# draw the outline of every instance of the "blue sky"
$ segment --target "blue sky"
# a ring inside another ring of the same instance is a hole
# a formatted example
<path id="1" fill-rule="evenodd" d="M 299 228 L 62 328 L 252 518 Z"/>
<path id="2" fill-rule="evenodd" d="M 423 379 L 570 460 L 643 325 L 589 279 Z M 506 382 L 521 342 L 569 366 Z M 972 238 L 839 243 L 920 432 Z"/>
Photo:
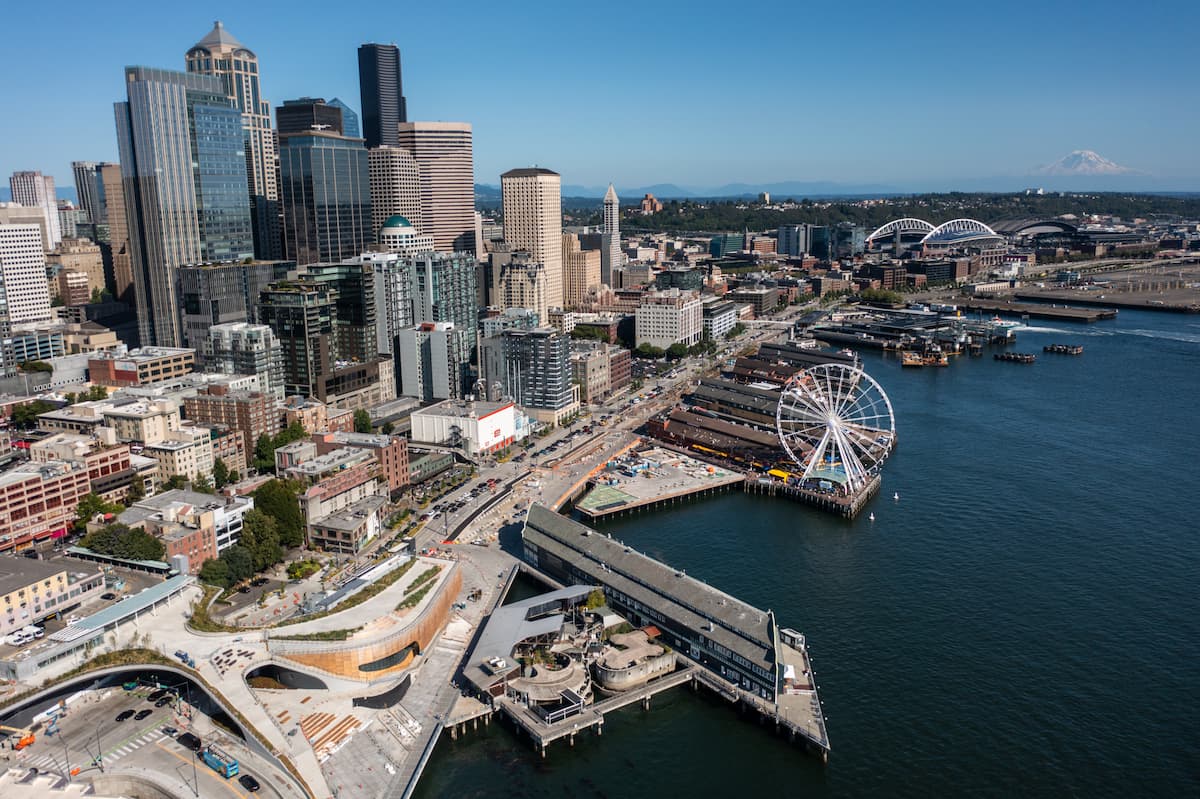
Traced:
<path id="1" fill-rule="evenodd" d="M 183 69 L 183 53 L 218 20 L 260 57 L 264 95 L 275 105 L 301 95 L 340 97 L 358 108 L 356 46 L 365 41 L 391 41 L 400 45 L 410 118 L 473 122 L 478 182 L 495 183 L 506 168 L 536 163 L 560 171 L 566 184 L 643 185 L 664 182 L 693 185 L 794 180 L 952 188 L 958 179 L 1024 174 L 1075 149 L 1092 149 L 1115 162 L 1165 178 L 1200 177 L 1200 108 L 1194 38 L 1200 22 L 1200 3 L 1030 2 L 751 2 L 474 3 L 336 2 L 68 3 L 15 3 L 5 10 L 7 75 L 3 94 L 7 120 L 0 127 L 0 176 L 17 169 L 41 169 L 70 186 L 70 160 L 117 160 L 111 103 L 123 98 L 122 67 L 128 63 Z"/>

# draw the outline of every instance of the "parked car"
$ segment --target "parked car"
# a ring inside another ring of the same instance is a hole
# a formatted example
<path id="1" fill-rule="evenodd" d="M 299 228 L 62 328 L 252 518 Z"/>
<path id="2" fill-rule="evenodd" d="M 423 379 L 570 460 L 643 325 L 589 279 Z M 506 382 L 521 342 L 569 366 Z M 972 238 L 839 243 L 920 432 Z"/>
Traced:
<path id="1" fill-rule="evenodd" d="M 115 593 L 110 592 L 106 592 L 99 597 L 103 600 L 108 601 L 116 600 L 117 596 Z"/>
<path id="2" fill-rule="evenodd" d="M 172 726 L 165 726 L 161 728 L 161 732 L 166 735 L 172 737 L 176 736 L 178 734 L 178 730 Z"/>
<path id="3" fill-rule="evenodd" d="M 123 722 L 127 720 L 135 715 L 135 711 L 128 709 L 118 714 L 115 718 L 115 722 Z"/>

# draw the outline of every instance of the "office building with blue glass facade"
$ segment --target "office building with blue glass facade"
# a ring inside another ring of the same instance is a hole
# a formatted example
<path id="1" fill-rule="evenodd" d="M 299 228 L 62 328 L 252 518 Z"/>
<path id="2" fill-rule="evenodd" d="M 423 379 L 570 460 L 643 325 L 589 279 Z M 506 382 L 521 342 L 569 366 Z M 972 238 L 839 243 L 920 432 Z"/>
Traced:
<path id="1" fill-rule="evenodd" d="M 368 156 L 362 139 L 350 138 L 328 130 L 313 130 L 291 133 L 284 132 L 282 122 L 279 143 L 281 200 L 283 211 L 284 247 L 287 259 L 295 261 L 298 266 L 342 261 L 357 256 L 370 248 L 375 239 L 372 227 Z"/>
<path id="2" fill-rule="evenodd" d="M 254 248 L 242 116 L 220 78 L 136 66 L 125 68 L 127 100 L 114 106 L 141 344 L 180 347 L 182 340 L 176 273 L 180 266 L 204 262 L 240 260 L 254 256 Z"/>

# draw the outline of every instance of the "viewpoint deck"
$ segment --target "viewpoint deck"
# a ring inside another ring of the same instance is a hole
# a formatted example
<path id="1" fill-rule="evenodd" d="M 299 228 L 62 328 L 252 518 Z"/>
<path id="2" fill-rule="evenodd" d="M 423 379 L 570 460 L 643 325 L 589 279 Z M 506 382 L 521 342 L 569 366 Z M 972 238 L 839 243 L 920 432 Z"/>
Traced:
<path id="1" fill-rule="evenodd" d="M 716 467 L 679 453 L 660 448 L 656 448 L 625 456 L 624 463 L 615 463 L 596 477 L 587 493 L 574 506 L 581 514 L 593 520 L 641 509 L 647 509 L 697 496 L 713 493 L 742 482 L 745 477 L 730 470 Z"/>
<path id="2" fill-rule="evenodd" d="M 717 589 L 537 504 L 530 509 L 523 535 L 525 560 L 538 569 L 565 584 L 588 583 L 602 585 L 611 607 L 636 626 L 655 626 L 661 637 L 683 659 L 697 667 L 697 678 L 728 698 L 750 706 L 827 756 L 829 745 L 803 636 L 791 630 L 778 628 L 773 613 L 755 608 Z"/>

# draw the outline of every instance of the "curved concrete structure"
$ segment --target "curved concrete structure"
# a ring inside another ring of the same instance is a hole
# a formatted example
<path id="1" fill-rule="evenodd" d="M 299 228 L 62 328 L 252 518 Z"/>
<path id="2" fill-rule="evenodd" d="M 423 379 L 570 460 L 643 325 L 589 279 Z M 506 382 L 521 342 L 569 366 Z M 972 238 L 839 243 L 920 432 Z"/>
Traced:
<path id="1" fill-rule="evenodd" d="M 600 687 L 608 691 L 624 691 L 641 686 L 652 679 L 673 672 L 677 663 L 674 652 L 665 652 L 660 655 L 644 659 L 627 667 L 615 668 L 607 666 L 603 661 L 598 661 L 593 664 L 592 668 L 596 683 Z"/>
<path id="2" fill-rule="evenodd" d="M 393 676 L 409 667 L 416 656 L 425 651 L 449 620 L 462 585 L 462 576 L 457 563 L 449 563 L 436 579 L 436 585 L 398 629 L 388 629 L 381 635 L 364 639 L 360 637 L 344 641 L 290 640 L 280 637 L 267 638 L 267 649 L 274 659 L 292 662 L 345 679 L 367 682 Z"/>

